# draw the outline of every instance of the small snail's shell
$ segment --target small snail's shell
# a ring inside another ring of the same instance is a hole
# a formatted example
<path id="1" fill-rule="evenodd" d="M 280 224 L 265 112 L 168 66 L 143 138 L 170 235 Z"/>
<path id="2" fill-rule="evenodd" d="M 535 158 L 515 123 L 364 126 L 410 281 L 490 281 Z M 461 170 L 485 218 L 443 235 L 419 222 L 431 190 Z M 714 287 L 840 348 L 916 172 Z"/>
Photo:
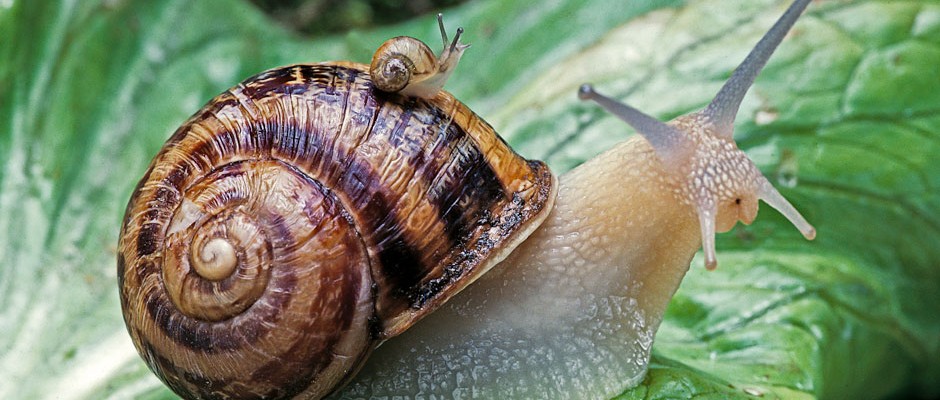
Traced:
<path id="1" fill-rule="evenodd" d="M 177 130 L 153 161 L 129 202 L 120 238 L 118 260 L 121 300 L 128 329 L 138 350 L 153 371 L 177 393 L 188 398 L 241 398 L 322 397 L 350 378 L 377 343 L 400 332 L 455 294 L 500 260 L 543 219 L 551 205 L 554 179 L 542 162 L 524 160 L 507 147 L 490 126 L 445 92 L 429 101 L 375 91 L 363 64 L 332 63 L 293 66 L 262 72 L 215 98 Z"/>
<path id="2" fill-rule="evenodd" d="M 375 86 L 380 90 L 387 92 L 397 92 L 405 88 L 413 79 L 435 73 L 438 67 L 437 58 L 429 47 L 421 41 L 412 37 L 400 36 L 388 40 L 381 45 L 374 54 L 370 66 L 370 73 Z"/>

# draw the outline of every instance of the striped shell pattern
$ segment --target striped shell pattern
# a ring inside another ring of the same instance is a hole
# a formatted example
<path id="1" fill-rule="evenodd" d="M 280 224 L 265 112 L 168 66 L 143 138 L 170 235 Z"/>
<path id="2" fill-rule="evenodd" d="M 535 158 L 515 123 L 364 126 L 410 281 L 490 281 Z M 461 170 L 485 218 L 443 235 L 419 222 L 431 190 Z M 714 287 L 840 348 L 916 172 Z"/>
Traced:
<path id="1" fill-rule="evenodd" d="M 445 91 L 428 100 L 374 91 L 365 65 L 342 62 L 291 66 L 263 72 L 216 97 L 177 130 L 158 153 L 129 201 L 119 241 L 118 273 L 124 318 L 136 348 L 153 371 L 173 390 L 186 398 L 322 398 L 351 377 L 376 345 L 408 328 L 493 266 L 538 225 L 551 207 L 555 180 L 542 162 L 525 160 L 513 152 L 486 123 Z"/>

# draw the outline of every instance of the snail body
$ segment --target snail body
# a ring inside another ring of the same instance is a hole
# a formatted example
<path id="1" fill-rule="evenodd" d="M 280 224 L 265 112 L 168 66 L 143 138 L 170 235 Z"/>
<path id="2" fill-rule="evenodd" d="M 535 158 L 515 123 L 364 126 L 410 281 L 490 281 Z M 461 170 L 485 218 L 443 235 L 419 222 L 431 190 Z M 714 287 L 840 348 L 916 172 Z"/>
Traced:
<path id="1" fill-rule="evenodd" d="M 759 198 L 783 212 L 810 239 L 816 231 L 777 193 L 733 141 L 730 129 L 741 97 L 809 0 L 798 0 L 752 52 L 708 108 L 665 124 L 583 87 L 582 98 L 595 100 L 635 127 L 641 133 L 556 180 L 543 163 L 518 157 L 486 123 L 440 88 L 466 45 L 446 44 L 432 77 L 385 89 L 378 87 L 375 67 L 345 62 L 290 66 L 260 73 L 217 97 L 180 127 L 158 154 L 130 199 L 120 237 L 118 269 L 125 320 L 136 348 L 153 371 L 179 395 L 189 398 L 297 398 L 442 395 L 488 398 L 558 398 L 611 396 L 642 379 L 656 329 L 695 252 L 704 245 L 707 268 L 715 267 L 713 234 L 755 217 Z M 383 343 L 363 372 L 345 388 L 375 347 Z M 385 45 L 377 53 L 398 54 Z"/>
<path id="2" fill-rule="evenodd" d="M 665 124 L 629 106 L 600 95 L 591 86 L 582 86 L 579 97 L 597 102 L 635 128 L 637 134 L 559 177 L 557 200 L 547 220 L 500 265 L 403 334 L 380 347 L 356 378 L 333 398 L 442 397 L 537 399 L 610 399 L 641 382 L 647 370 L 653 340 L 669 302 L 689 268 L 697 249 L 704 248 L 706 268 L 716 268 L 713 234 L 731 229 L 739 220 L 749 224 L 757 215 L 758 200 L 763 200 L 786 216 L 808 240 L 815 238 L 815 229 L 776 191 L 732 140 L 733 120 L 746 90 L 811 0 L 796 0 L 738 67 L 706 109 L 682 116 Z"/>

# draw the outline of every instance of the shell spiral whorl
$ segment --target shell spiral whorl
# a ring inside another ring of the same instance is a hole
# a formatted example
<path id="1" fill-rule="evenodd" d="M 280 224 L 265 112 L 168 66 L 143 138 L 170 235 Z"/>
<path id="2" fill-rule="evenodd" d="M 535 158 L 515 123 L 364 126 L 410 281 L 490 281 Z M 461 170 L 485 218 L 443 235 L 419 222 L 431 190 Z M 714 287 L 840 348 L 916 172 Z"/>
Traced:
<path id="1" fill-rule="evenodd" d="M 406 55 L 396 53 L 383 57 L 375 62 L 370 68 L 375 85 L 384 91 L 391 92 L 395 92 L 404 88 L 410 82 L 415 65 Z"/>
<path id="2" fill-rule="evenodd" d="M 373 309 L 370 272 L 366 249 L 338 200 L 317 182 L 278 161 L 227 161 L 190 185 L 187 191 L 177 194 L 163 183 L 141 186 L 141 196 L 173 193 L 165 200 L 177 200 L 177 210 L 152 223 L 167 224 L 164 253 L 139 254 L 142 264 L 136 275 L 145 274 L 139 283 L 141 292 L 127 298 L 141 303 L 126 305 L 147 313 L 137 316 L 141 325 L 134 335 L 152 359 L 154 370 L 184 370 L 186 375 L 162 374 L 163 379 L 179 393 L 199 394 L 193 397 L 213 397 L 243 385 L 267 397 L 291 396 L 307 390 L 319 396 L 325 393 L 363 358 L 362 350 L 371 338 L 367 320 Z M 139 243 L 152 241 L 148 228 L 136 232 L 138 252 L 147 248 Z M 307 389 L 311 381 L 320 382 L 324 387 Z M 346 301 L 348 307 L 329 307 Z"/>
<path id="3" fill-rule="evenodd" d="M 503 248 L 522 240 L 552 203 L 553 179 L 544 164 L 524 160 L 507 147 L 491 128 L 450 96 L 439 96 L 432 102 L 374 92 L 364 65 L 344 63 L 289 66 L 261 73 L 212 100 L 174 133 L 154 160 L 129 201 L 119 245 L 118 270 L 122 308 L 134 344 L 152 370 L 177 393 L 188 398 L 245 398 L 324 397 L 352 376 L 377 343 L 402 331 L 498 262 Z"/>

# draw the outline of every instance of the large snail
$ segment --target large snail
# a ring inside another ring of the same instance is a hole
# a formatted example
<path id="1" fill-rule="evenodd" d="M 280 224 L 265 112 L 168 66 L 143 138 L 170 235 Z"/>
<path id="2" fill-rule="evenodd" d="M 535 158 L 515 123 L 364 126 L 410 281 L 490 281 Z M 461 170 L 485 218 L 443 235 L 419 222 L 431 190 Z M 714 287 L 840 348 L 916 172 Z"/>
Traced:
<path id="1" fill-rule="evenodd" d="M 758 44 L 707 108 L 665 124 L 583 87 L 580 97 L 595 100 L 641 133 L 556 180 L 541 162 L 522 159 L 483 121 L 441 88 L 466 46 L 444 38 L 442 57 L 427 56 L 426 46 L 384 44 L 373 59 L 373 66 L 389 54 L 399 61 L 409 47 L 422 53 L 386 70 L 420 77 L 379 90 L 372 76 L 383 70 L 349 62 L 296 65 L 262 72 L 218 96 L 181 126 L 155 158 L 129 201 L 119 243 L 118 272 L 124 317 L 135 346 L 152 370 L 174 391 L 185 398 L 299 398 L 439 395 L 443 397 L 514 398 L 596 398 L 615 395 L 643 377 L 653 337 L 666 306 L 698 249 L 704 246 L 706 267 L 715 268 L 714 234 L 755 218 L 760 198 L 783 213 L 810 240 L 816 232 L 769 183 L 732 140 L 733 119 L 746 90 L 810 0 L 797 0 Z M 408 336 L 387 342 L 373 364 L 364 362 L 374 348 L 425 318 Z M 591 386 L 596 373 L 618 375 L 618 385 Z M 366 363 L 362 376 L 338 393 Z"/>

